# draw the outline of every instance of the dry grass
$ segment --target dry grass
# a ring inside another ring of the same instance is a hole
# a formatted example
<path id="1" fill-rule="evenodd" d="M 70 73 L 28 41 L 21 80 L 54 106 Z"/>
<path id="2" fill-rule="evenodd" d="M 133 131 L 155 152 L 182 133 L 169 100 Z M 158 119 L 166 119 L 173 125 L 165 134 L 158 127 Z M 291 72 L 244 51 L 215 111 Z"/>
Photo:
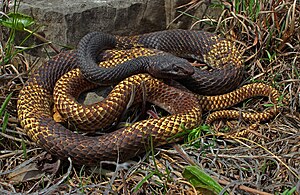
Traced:
<path id="1" fill-rule="evenodd" d="M 22 132 L 16 118 L 16 102 L 18 93 L 31 71 L 39 62 L 25 54 L 18 54 L 10 63 L 1 66 L 0 87 L 0 105 L 9 94 L 13 93 L 11 100 L 8 105 L 7 110 L 10 114 L 6 130 L 0 131 L 0 193 L 12 193 L 16 192 L 29 193 L 38 192 L 42 194 L 59 192 L 72 194 L 83 193 L 132 194 L 136 188 L 136 194 L 194 194 L 198 191 L 181 175 L 184 167 L 188 165 L 198 165 L 218 181 L 229 192 L 233 194 L 245 194 L 254 193 L 258 194 L 279 193 L 297 186 L 298 194 L 300 190 L 300 70 L 300 5 L 293 1 L 254 1 L 248 0 L 231 2 L 223 1 L 216 6 L 223 5 L 223 11 L 220 17 L 212 18 L 206 15 L 194 23 L 194 27 L 200 25 L 207 29 L 212 29 L 233 39 L 243 53 L 246 66 L 244 83 L 259 82 L 267 83 L 275 87 L 284 95 L 285 99 L 281 112 L 274 120 L 259 125 L 257 129 L 241 134 L 231 132 L 241 132 L 249 125 L 242 122 L 216 123 L 212 126 L 210 132 L 202 132 L 198 138 L 191 137 L 189 142 L 171 147 L 158 148 L 133 162 L 118 165 L 115 171 L 108 171 L 87 167 L 74 167 L 71 162 L 61 162 L 47 154 L 28 139 Z M 263 109 L 264 99 L 256 98 L 251 101 L 238 105 L 240 110 Z M 205 1 L 194 0 L 182 7 L 188 10 L 200 5 Z M 250 9 L 242 3 L 254 3 L 258 10 Z"/>

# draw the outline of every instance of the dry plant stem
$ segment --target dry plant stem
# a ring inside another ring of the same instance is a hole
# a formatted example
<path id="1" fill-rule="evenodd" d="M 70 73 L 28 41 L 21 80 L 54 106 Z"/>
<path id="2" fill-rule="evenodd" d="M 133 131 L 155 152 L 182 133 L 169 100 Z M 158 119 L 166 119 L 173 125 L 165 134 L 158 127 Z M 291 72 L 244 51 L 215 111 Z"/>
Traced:
<path id="1" fill-rule="evenodd" d="M 124 188 L 123 193 L 126 195 L 128 195 L 128 189 L 126 180 L 124 174 L 124 172 L 121 172 L 121 177 Z"/>
<path id="2" fill-rule="evenodd" d="M 23 142 L 27 144 L 34 145 L 35 147 L 36 143 L 24 140 L 17 138 L 13 136 L 8 135 L 4 133 L 0 132 L 0 136 L 2 136 L 9 139 L 20 142 Z"/>
<path id="3" fill-rule="evenodd" d="M 187 155 L 178 144 L 174 144 L 173 147 L 181 156 L 181 157 L 191 165 L 196 166 L 198 166 L 196 162 Z M 272 194 L 265 192 L 260 191 L 243 185 L 239 185 L 238 188 L 245 191 L 255 194 L 264 195 L 272 195 Z M 231 183 L 225 180 L 222 180 L 214 176 L 211 176 L 212 178 L 216 180 L 221 184 L 225 185 L 229 185 Z"/>
<path id="4" fill-rule="evenodd" d="M 48 40 L 42 36 L 37 33 L 31 31 L 27 29 L 24 29 L 25 31 L 31 34 L 32 34 L 37 37 L 37 38 L 45 43 L 49 43 L 48 44 L 56 53 L 57 54 L 61 52 L 53 45 L 51 41 Z"/>
<path id="5" fill-rule="evenodd" d="M 299 179 L 300 179 L 300 176 L 295 172 L 291 169 L 290 168 L 290 167 L 277 156 L 265 147 L 264 147 L 261 145 L 255 142 L 254 142 L 251 140 L 241 137 L 238 138 L 239 139 L 244 140 L 254 144 L 263 149 L 267 152 L 271 154 L 273 158 L 274 157 L 276 159 L 288 169 L 293 175 Z M 236 140 L 237 138 L 232 138 Z"/>
<path id="6" fill-rule="evenodd" d="M 260 191 L 249 187 L 243 185 L 239 185 L 238 188 L 245 191 L 253 194 L 266 195 L 272 195 L 272 194 L 265 192 Z M 231 183 L 225 180 L 221 180 L 216 177 L 212 176 L 215 180 L 216 180 L 221 184 L 225 185 L 229 185 Z"/>
<path id="7" fill-rule="evenodd" d="M 12 156 L 24 153 L 24 151 L 22 150 L 16 150 L 14 151 L 13 151 L 9 153 L 2 155 L 0 155 L 0 159 L 4 159 Z"/>
<path id="8" fill-rule="evenodd" d="M 296 4 L 297 0 L 294 0 L 293 6 L 291 7 L 292 11 L 291 21 L 290 24 L 290 28 L 285 30 L 284 33 L 282 42 L 278 48 L 279 51 L 281 51 L 285 45 L 289 40 L 292 36 L 295 30 L 295 14 Z"/>

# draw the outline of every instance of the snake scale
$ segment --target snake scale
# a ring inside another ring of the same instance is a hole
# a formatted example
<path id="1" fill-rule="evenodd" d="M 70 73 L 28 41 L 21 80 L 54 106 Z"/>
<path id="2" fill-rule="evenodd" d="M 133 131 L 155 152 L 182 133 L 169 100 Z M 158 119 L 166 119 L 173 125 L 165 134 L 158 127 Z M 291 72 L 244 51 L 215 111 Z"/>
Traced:
<path id="1" fill-rule="evenodd" d="M 204 63 L 212 69 L 209 71 L 203 71 L 198 68 L 194 68 L 195 73 L 189 77 L 182 79 L 177 79 L 182 84 L 190 90 L 198 94 L 211 95 L 223 94 L 233 90 L 240 84 L 243 74 L 243 65 L 240 53 L 239 52 L 232 42 L 216 34 L 202 31 L 185 30 L 178 29 L 174 30 L 168 30 L 156 32 L 135 36 L 125 37 L 127 36 L 113 36 L 97 32 L 89 34 L 83 38 L 79 44 L 79 51 L 81 54 L 79 60 L 80 69 L 85 78 L 97 83 L 97 74 L 101 74 L 102 69 L 97 70 L 98 67 L 93 63 L 94 60 L 90 53 L 92 51 L 97 51 L 97 47 L 104 45 L 108 47 L 113 47 L 130 48 L 140 46 L 159 50 L 169 52 L 177 56 L 199 61 Z M 83 42 L 84 47 L 80 47 Z"/>
<path id="2" fill-rule="evenodd" d="M 106 114 L 113 110 L 119 113 L 123 106 L 129 101 L 133 87 L 135 91 L 134 101 L 142 102 L 144 97 L 150 102 L 157 104 L 172 114 L 155 120 L 151 119 L 137 122 L 132 125 L 101 136 L 86 136 L 75 133 L 53 120 L 53 92 L 56 82 L 69 83 L 71 88 L 84 85 L 89 82 L 82 78 L 78 69 L 78 59 L 75 51 L 65 51 L 54 57 L 40 67 L 32 74 L 19 94 L 18 105 L 18 115 L 21 125 L 29 137 L 44 149 L 62 159 L 71 157 L 74 163 L 90 165 L 99 163 L 100 161 L 117 160 L 124 161 L 148 149 L 151 140 L 155 147 L 179 140 L 182 138 L 170 139 L 185 129 L 192 129 L 202 124 L 202 112 L 223 109 L 231 106 L 247 98 L 259 95 L 270 97 L 271 101 L 276 103 L 278 98 L 278 92 L 273 88 L 265 84 L 257 83 L 244 86 L 234 91 L 223 95 L 209 96 L 199 95 L 167 85 L 163 82 L 147 74 L 140 74 L 131 76 L 118 83 L 102 105 L 92 105 L 99 108 L 105 105 L 107 109 L 95 111 L 90 108 L 86 113 L 79 111 L 89 118 L 96 116 L 111 120 Z M 232 50 L 234 54 L 236 51 L 229 42 L 224 43 L 224 39 L 218 39 L 216 35 L 197 31 L 197 36 L 204 44 L 202 50 L 195 49 L 189 50 L 194 52 L 195 56 L 188 55 L 183 57 L 197 57 L 212 66 L 219 67 L 219 64 L 223 64 L 217 74 L 212 71 L 206 73 L 207 79 L 219 83 L 220 75 L 235 75 L 224 79 L 227 87 L 225 91 L 240 82 L 241 68 L 240 56 L 231 56 Z M 183 39 L 183 35 L 174 33 L 175 40 L 164 39 L 166 30 L 161 33 L 157 32 L 133 37 L 116 37 L 119 43 L 130 47 L 137 44 L 146 45 L 148 39 L 151 44 L 155 43 L 153 36 L 163 37 L 161 41 L 170 47 L 178 42 L 181 49 L 171 52 L 182 56 L 181 50 L 197 45 L 191 39 Z M 274 108 L 262 113 L 254 114 L 243 113 L 243 118 L 251 120 L 266 120 L 278 112 Z M 230 111 L 218 111 L 206 120 L 210 122 L 222 116 L 236 118 L 240 116 L 240 112 Z M 204 91 L 208 90 L 210 94 L 221 92 L 221 85 L 213 90 L 215 83 L 205 82 Z M 60 91 L 68 93 L 68 89 L 56 87 Z M 197 76 L 190 79 L 190 82 L 196 82 Z M 153 46 L 158 50 L 163 46 Z M 172 37 L 172 31 L 170 31 L 168 37 Z M 189 36 L 196 36 L 195 31 Z M 182 31 L 187 35 L 189 31 Z M 191 41 L 188 45 L 184 41 Z M 221 74 L 223 69 L 226 74 Z"/>

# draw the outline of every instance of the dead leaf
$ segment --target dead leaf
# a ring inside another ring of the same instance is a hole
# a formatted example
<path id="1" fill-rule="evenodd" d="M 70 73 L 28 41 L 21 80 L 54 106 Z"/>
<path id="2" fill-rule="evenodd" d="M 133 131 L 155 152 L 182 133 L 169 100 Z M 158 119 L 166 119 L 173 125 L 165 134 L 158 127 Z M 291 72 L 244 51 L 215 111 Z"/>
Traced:
<path id="1" fill-rule="evenodd" d="M 61 162 L 59 159 L 53 157 L 51 154 L 47 153 L 45 155 L 38 159 L 37 167 L 42 171 L 51 174 L 56 174 L 60 166 Z"/>
<path id="2" fill-rule="evenodd" d="M 17 182 L 23 182 L 27 181 L 36 180 L 41 178 L 45 176 L 44 172 L 38 169 L 36 163 L 31 163 L 27 165 L 26 166 L 19 169 L 14 172 L 11 173 L 7 176 L 10 181 Z"/>

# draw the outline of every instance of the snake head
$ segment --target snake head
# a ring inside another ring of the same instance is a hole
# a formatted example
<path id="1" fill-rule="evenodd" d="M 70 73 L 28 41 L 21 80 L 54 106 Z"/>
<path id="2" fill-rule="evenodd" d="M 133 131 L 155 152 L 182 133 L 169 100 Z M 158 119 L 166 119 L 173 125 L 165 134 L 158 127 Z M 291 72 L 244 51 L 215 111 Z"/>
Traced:
<path id="1" fill-rule="evenodd" d="M 148 68 L 148 72 L 153 76 L 159 78 L 173 78 L 171 79 L 177 78 L 184 78 L 193 74 L 194 72 L 194 67 L 186 59 L 180 58 L 170 54 L 166 55 L 152 56 L 150 58 L 151 62 L 149 67 Z"/>

